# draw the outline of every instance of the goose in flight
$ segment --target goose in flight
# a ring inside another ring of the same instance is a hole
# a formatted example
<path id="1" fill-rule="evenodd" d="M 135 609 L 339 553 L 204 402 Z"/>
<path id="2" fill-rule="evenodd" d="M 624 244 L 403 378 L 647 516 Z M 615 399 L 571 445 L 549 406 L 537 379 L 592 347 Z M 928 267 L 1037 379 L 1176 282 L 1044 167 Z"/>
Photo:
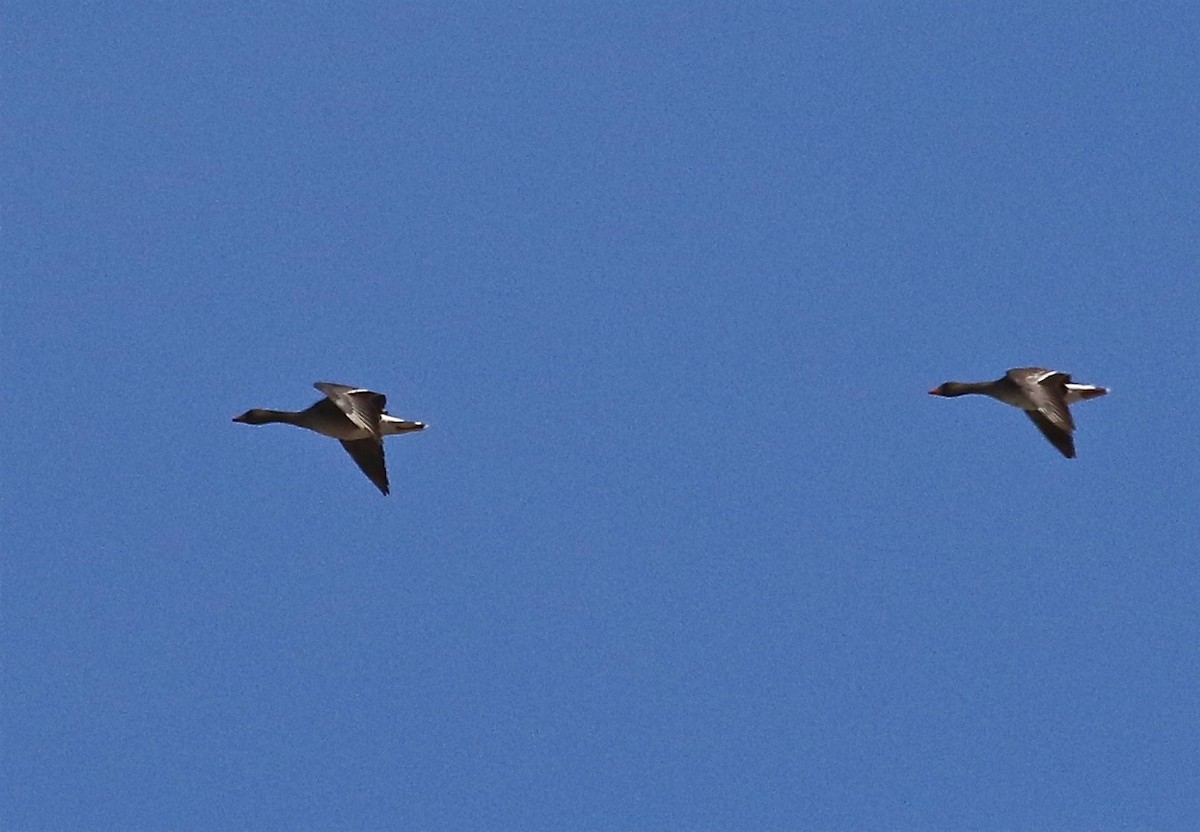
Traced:
<path id="1" fill-rule="evenodd" d="M 1016 368 L 1008 370 L 1004 376 L 994 381 L 980 382 L 946 382 L 929 392 L 932 396 L 953 397 L 971 394 L 985 395 L 1023 410 L 1039 430 L 1064 457 L 1072 458 L 1076 456 L 1073 435 L 1075 427 L 1069 406 L 1078 402 L 1105 395 L 1110 391 L 1106 388 L 1072 382 L 1070 374 L 1041 368 Z"/>
<path id="2" fill-rule="evenodd" d="M 385 496 L 390 492 L 384 454 L 383 438 L 390 435 L 422 430 L 427 426 L 423 423 L 400 419 L 385 412 L 386 395 L 366 389 L 319 381 L 313 386 L 326 396 L 303 411 L 282 411 L 263 409 L 252 409 L 234 418 L 234 422 L 255 425 L 278 423 L 295 425 L 338 440 L 363 472 Z"/>

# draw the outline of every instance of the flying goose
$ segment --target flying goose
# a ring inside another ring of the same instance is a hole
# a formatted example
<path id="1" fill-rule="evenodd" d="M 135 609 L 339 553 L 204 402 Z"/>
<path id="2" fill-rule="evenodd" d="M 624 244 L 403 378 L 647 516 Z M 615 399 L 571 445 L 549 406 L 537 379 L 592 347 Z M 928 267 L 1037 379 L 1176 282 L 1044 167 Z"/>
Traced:
<path id="1" fill-rule="evenodd" d="M 1106 388 L 1090 385 L 1073 383 L 1069 374 L 1041 368 L 1016 368 L 1008 370 L 1004 376 L 994 381 L 982 382 L 946 382 L 928 392 L 932 395 L 951 397 L 972 394 L 982 394 L 1023 410 L 1047 439 L 1068 459 L 1076 456 L 1072 433 L 1076 429 L 1068 406 L 1078 402 L 1105 395 L 1110 391 Z"/>
<path id="2" fill-rule="evenodd" d="M 252 409 L 234 418 L 234 422 L 256 425 L 279 423 L 295 425 L 338 440 L 363 472 L 385 496 L 390 492 L 384 454 L 383 436 L 422 430 L 427 426 L 423 423 L 405 420 L 386 414 L 386 395 L 365 389 L 318 381 L 313 386 L 326 396 L 305 410 L 296 412 L 261 409 Z"/>

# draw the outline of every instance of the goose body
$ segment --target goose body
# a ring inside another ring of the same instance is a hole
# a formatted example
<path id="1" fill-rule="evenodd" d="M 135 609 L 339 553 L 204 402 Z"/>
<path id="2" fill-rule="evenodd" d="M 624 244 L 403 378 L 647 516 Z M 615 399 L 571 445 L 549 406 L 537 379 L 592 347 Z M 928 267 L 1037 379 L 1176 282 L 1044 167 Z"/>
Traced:
<path id="1" fill-rule="evenodd" d="M 384 454 L 383 437 L 422 430 L 426 427 L 424 423 L 400 419 L 385 412 L 386 398 L 383 394 L 362 388 L 317 381 L 313 386 L 326 396 L 303 411 L 283 411 L 264 409 L 252 409 L 234 418 L 234 422 L 255 425 L 278 423 L 294 425 L 338 440 L 363 472 L 385 496 L 390 491 Z"/>
<path id="2" fill-rule="evenodd" d="M 1073 436 L 1075 426 L 1069 405 L 1108 394 L 1107 388 L 1073 382 L 1069 374 L 1042 368 L 1013 368 L 998 380 L 983 382 L 947 382 L 928 392 L 932 395 L 951 397 L 974 394 L 985 395 L 1023 410 L 1043 435 L 1068 459 L 1076 456 Z"/>

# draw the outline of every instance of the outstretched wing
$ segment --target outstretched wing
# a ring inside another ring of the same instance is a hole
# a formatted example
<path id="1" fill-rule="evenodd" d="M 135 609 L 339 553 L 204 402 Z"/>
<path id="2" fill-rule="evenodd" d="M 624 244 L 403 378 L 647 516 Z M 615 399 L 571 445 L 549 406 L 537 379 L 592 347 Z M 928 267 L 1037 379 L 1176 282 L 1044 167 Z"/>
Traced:
<path id="1" fill-rule="evenodd" d="M 374 439 L 368 438 L 349 441 L 342 440 L 341 444 L 362 471 L 376 486 L 385 495 L 389 495 L 389 485 L 386 467 L 383 443 Z"/>
<path id="2" fill-rule="evenodd" d="M 1024 411 L 1045 437 L 1067 458 L 1075 458 L 1075 447 L 1071 431 L 1064 429 L 1050 419 L 1041 410 L 1036 411 Z"/>

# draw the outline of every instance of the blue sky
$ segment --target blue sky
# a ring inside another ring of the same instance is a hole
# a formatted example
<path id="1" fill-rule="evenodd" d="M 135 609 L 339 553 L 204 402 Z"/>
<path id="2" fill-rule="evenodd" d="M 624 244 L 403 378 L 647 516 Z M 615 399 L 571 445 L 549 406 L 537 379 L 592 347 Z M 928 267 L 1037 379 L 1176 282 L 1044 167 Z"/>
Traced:
<path id="1" fill-rule="evenodd" d="M 1200 826 L 1200 456 L 1196 440 L 1200 236 L 1200 14 L 1191 5 L 866 3 L 786 4 L 26 4 L 8 10 L 3 55 L 3 490 L 1 826 L 8 830 L 427 829 L 1194 829 Z M 231 424 L 247 407 L 305 408 L 320 379 L 385 391 L 391 412 L 431 427 L 387 442 L 393 494 L 383 499 L 334 442 L 290 427 Z M 937 400 L 925 392 L 946 379 L 987 379 L 1024 364 L 1058 368 L 1114 393 L 1076 408 L 1078 460 L 1063 460 L 1020 413 L 983 399 Z"/>

